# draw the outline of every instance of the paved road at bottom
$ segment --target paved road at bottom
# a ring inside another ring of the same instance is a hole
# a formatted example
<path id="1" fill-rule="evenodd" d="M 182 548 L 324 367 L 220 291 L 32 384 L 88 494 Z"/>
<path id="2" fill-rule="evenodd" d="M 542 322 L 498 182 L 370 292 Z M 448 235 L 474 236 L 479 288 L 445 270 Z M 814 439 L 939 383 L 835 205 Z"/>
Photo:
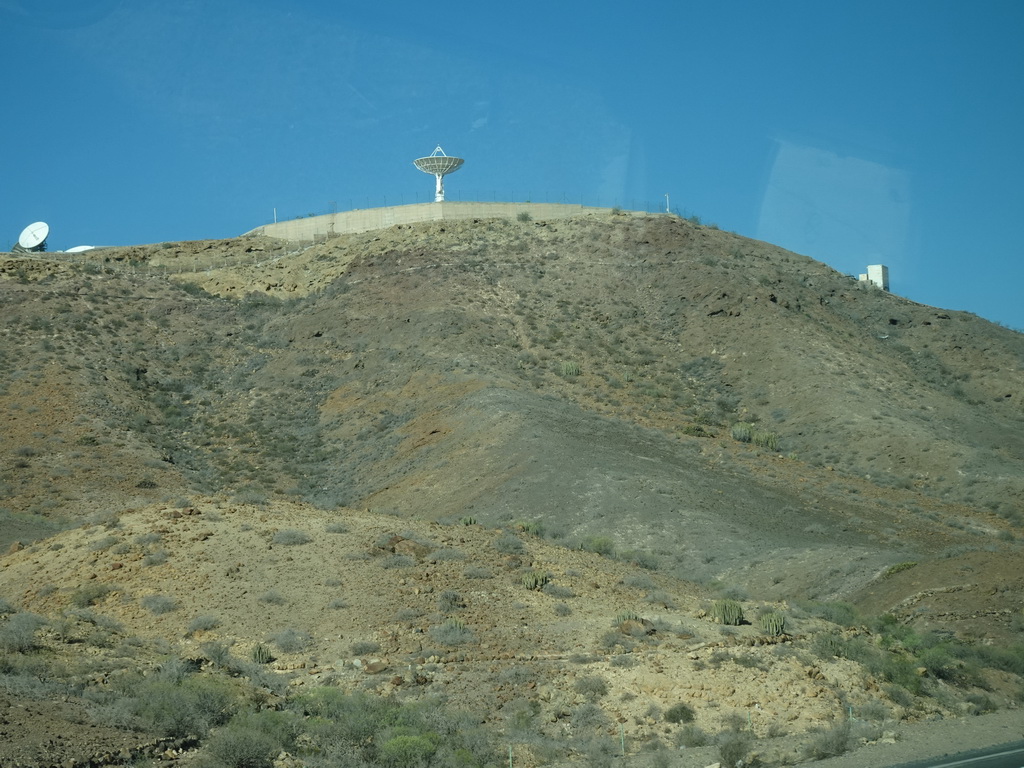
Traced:
<path id="1" fill-rule="evenodd" d="M 1024 768 L 1024 742 L 1017 742 L 987 749 L 927 760 L 901 764 L 891 768 Z"/>

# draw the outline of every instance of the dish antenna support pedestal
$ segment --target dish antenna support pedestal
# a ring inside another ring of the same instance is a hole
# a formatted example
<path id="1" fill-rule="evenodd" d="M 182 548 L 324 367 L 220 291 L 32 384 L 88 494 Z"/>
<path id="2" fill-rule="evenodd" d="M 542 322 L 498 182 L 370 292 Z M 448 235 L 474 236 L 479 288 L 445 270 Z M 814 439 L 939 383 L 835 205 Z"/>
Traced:
<path id="1" fill-rule="evenodd" d="M 443 179 L 445 175 L 455 172 L 463 165 L 464 161 L 462 158 L 446 156 L 439 144 L 431 155 L 414 160 L 414 164 L 420 171 L 436 176 L 435 202 L 444 202 L 444 192 Z"/>

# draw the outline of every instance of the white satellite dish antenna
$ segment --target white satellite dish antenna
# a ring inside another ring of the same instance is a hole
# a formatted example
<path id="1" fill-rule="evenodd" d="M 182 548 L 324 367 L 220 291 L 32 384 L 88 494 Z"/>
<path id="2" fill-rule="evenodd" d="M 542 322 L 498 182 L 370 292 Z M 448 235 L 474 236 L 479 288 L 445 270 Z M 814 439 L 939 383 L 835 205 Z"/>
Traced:
<path id="1" fill-rule="evenodd" d="M 95 246 L 87 245 L 81 245 L 70 248 L 65 251 L 67 253 L 78 253 L 87 251 L 91 250 L 95 248 Z"/>
<path id="2" fill-rule="evenodd" d="M 42 252 L 46 250 L 46 239 L 49 233 L 49 225 L 41 221 L 29 225 L 24 229 L 19 237 L 18 243 L 14 247 L 14 252 Z"/>
<path id="3" fill-rule="evenodd" d="M 465 161 L 461 158 L 446 156 L 441 147 L 437 146 L 432 155 L 414 160 L 414 164 L 419 170 L 435 176 L 436 182 L 435 202 L 444 202 L 444 196 L 443 179 L 445 175 L 455 172 L 462 166 Z"/>

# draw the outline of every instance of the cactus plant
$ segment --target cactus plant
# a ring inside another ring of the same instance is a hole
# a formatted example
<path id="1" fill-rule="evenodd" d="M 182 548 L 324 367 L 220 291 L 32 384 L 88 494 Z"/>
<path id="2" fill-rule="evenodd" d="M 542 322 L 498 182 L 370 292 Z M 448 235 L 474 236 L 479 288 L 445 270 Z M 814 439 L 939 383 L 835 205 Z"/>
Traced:
<path id="1" fill-rule="evenodd" d="M 625 611 L 616 615 L 613 625 L 618 626 L 628 621 L 642 621 L 641 616 L 634 612 L 630 611 Z"/>
<path id="2" fill-rule="evenodd" d="M 752 435 L 752 442 L 756 445 L 771 451 L 777 451 L 779 446 L 778 437 L 776 433 L 768 431 L 755 431 Z"/>
<path id="3" fill-rule="evenodd" d="M 719 623 L 726 625 L 734 626 L 742 624 L 744 617 L 742 607 L 736 600 L 728 599 L 724 599 L 714 602 L 712 610 L 712 617 Z"/>
<path id="4" fill-rule="evenodd" d="M 252 649 L 251 656 L 254 663 L 261 664 L 267 664 L 274 660 L 269 648 L 262 644 L 258 644 Z"/>
<path id="5" fill-rule="evenodd" d="M 561 363 L 561 374 L 565 377 L 572 377 L 579 376 L 581 372 L 581 368 L 577 363 L 569 361 Z"/>
<path id="6" fill-rule="evenodd" d="M 522 580 L 523 585 L 528 589 L 533 590 L 541 590 L 550 580 L 549 575 L 543 572 L 537 571 L 532 571 L 523 575 Z"/>
<path id="7" fill-rule="evenodd" d="M 759 615 L 758 622 L 761 629 L 766 635 L 773 637 L 777 637 L 785 633 L 785 616 L 781 612 L 775 611 L 765 611 Z"/>

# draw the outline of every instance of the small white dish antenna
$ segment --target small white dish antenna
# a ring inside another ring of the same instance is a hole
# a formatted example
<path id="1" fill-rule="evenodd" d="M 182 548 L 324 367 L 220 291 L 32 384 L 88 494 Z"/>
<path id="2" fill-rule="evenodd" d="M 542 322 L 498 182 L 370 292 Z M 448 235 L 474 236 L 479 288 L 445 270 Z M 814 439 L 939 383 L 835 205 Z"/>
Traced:
<path id="1" fill-rule="evenodd" d="M 68 249 L 64 252 L 69 253 L 78 253 L 87 251 L 91 250 L 95 248 L 95 246 L 87 245 L 80 245 Z"/>
<path id="2" fill-rule="evenodd" d="M 49 233 L 49 225 L 41 221 L 29 225 L 23 230 L 15 247 L 15 251 L 20 252 L 41 252 L 46 250 L 46 239 Z"/>
<path id="3" fill-rule="evenodd" d="M 444 176 L 456 171 L 465 163 L 462 158 L 446 156 L 439 144 L 431 155 L 414 160 L 414 164 L 420 171 L 436 176 L 435 202 L 444 202 L 444 193 L 443 180 Z"/>

